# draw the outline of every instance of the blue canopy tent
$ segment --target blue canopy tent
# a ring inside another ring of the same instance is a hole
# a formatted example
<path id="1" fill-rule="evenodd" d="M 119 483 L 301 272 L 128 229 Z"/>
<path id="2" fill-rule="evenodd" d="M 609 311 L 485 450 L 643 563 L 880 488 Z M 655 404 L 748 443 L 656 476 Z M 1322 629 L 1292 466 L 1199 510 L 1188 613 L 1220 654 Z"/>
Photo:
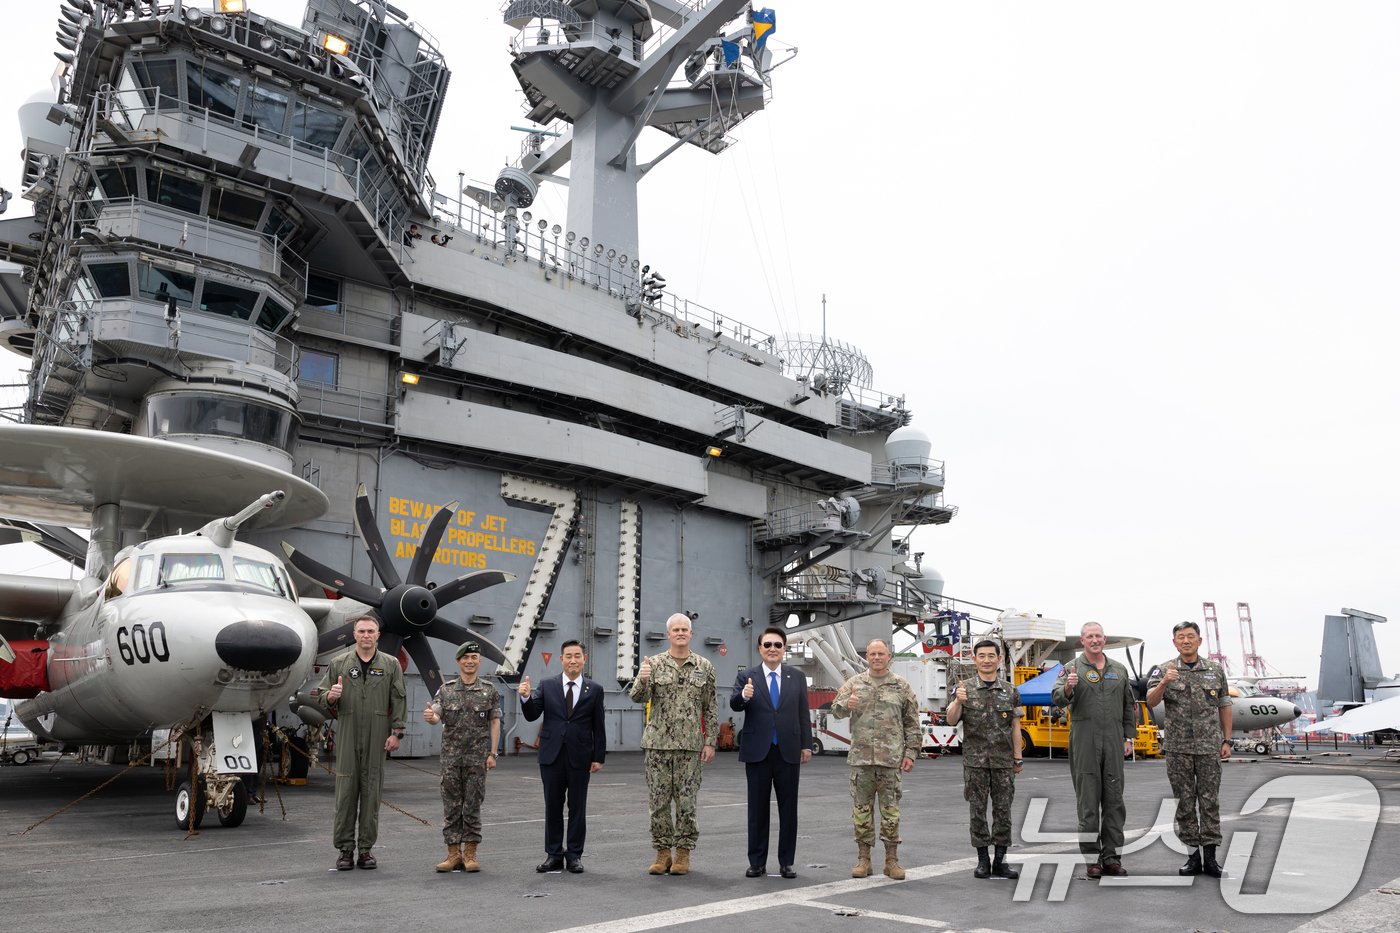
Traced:
<path id="1" fill-rule="evenodd" d="M 1031 706 L 1051 706 L 1051 691 L 1063 665 L 1056 664 L 1018 687 L 1022 705 Z"/>

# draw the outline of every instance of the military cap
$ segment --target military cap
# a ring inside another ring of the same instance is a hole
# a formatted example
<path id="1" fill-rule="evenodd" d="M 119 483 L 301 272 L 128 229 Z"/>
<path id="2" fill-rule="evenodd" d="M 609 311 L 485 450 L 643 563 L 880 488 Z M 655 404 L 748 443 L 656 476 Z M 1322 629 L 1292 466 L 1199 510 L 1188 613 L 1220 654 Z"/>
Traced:
<path id="1" fill-rule="evenodd" d="M 479 643 L 473 640 L 468 640 L 459 646 L 455 654 L 455 658 L 459 660 L 465 655 L 471 653 L 480 654 L 480 647 Z"/>

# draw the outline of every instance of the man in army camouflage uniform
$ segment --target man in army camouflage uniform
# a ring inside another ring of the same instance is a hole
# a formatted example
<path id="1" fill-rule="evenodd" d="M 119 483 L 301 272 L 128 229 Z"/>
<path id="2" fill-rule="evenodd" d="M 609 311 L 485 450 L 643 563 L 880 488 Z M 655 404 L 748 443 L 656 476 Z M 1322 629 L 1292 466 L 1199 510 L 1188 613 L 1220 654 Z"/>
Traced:
<path id="1" fill-rule="evenodd" d="M 647 870 L 651 874 L 686 875 L 690 866 L 690 853 L 698 840 L 696 812 L 702 765 L 713 760 L 718 731 L 715 670 L 709 661 L 691 652 L 691 618 L 679 612 L 667 620 L 668 652 L 644 659 L 629 694 L 635 702 L 651 704 L 642 738 L 650 811 L 650 831 L 656 858 Z"/>
<path id="2" fill-rule="evenodd" d="M 1082 854 L 1095 859 L 1088 867 L 1088 877 L 1125 876 L 1119 851 L 1123 845 L 1126 808 L 1124 801 L 1124 757 L 1131 755 L 1137 725 L 1136 703 L 1126 667 L 1105 655 L 1106 636 L 1100 623 L 1090 621 L 1082 626 L 1080 640 L 1084 653 L 1065 664 L 1052 689 L 1052 704 L 1069 708 L 1070 724 L 1069 750 L 1072 781 L 1077 798 L 1079 843 Z"/>
<path id="3" fill-rule="evenodd" d="M 853 807 L 853 821 L 859 856 L 851 876 L 866 877 L 871 873 L 870 851 L 875 841 L 874 805 L 878 804 L 880 815 L 880 835 L 885 848 L 884 874 L 899 881 L 906 876 L 898 861 L 901 785 L 901 775 L 912 770 L 922 746 L 916 696 L 907 681 L 889 671 L 892 655 L 886 641 L 872 640 L 865 651 L 868 669 L 843 684 L 829 709 L 833 718 L 851 718 L 851 745 L 848 759 Z"/>
<path id="4" fill-rule="evenodd" d="M 1175 825 L 1178 838 L 1191 849 L 1185 864 L 1178 871 L 1182 876 L 1204 873 L 1216 878 L 1223 876 L 1215 854 L 1222 840 L 1219 813 L 1219 791 L 1222 761 L 1231 755 L 1232 709 L 1225 673 L 1218 663 L 1198 656 L 1202 638 L 1195 622 L 1185 621 L 1173 626 L 1173 641 L 1179 656 L 1150 670 L 1146 700 L 1150 708 L 1164 702 L 1164 747 L 1169 781 L 1177 801 Z"/>
<path id="5" fill-rule="evenodd" d="M 985 638 L 973 646 L 976 675 L 959 683 L 953 700 L 945 710 L 948 725 L 963 723 L 962 749 L 965 799 L 969 802 L 971 841 L 979 856 L 973 876 L 982 880 L 992 876 L 1016 880 L 1020 873 L 1005 863 L 1004 858 L 1011 841 L 1011 809 L 1014 793 L 1014 778 L 1022 769 L 1021 705 L 1019 691 L 1009 682 L 998 677 L 1001 655 L 1000 643 Z M 993 821 L 989 832 L 986 817 L 989 797 L 992 805 Z M 995 846 L 995 860 L 989 861 L 988 846 Z"/>
<path id="6" fill-rule="evenodd" d="M 424 721 L 430 724 L 444 723 L 440 757 L 441 791 L 444 813 L 443 838 L 448 847 L 448 858 L 436 865 L 437 872 L 448 872 L 459 868 L 467 872 L 480 871 L 477 848 L 481 840 L 481 806 L 484 799 L 486 772 L 495 768 L 501 721 L 500 695 L 494 686 L 479 679 L 480 647 L 476 641 L 466 641 L 455 652 L 461 678 L 446 681 L 424 711 Z"/>
<path id="7" fill-rule="evenodd" d="M 380 632 L 379 617 L 370 610 L 354 622 L 355 648 L 336 656 L 327 667 L 316 693 L 325 698 L 327 715 L 336 719 L 336 792 L 333 837 L 339 853 L 335 868 L 342 871 L 354 869 L 358 827 L 358 866 L 362 869 L 376 869 L 377 861 L 371 850 L 376 842 L 385 755 L 398 749 L 406 722 L 406 695 L 402 669 L 396 659 L 376 649 Z"/>

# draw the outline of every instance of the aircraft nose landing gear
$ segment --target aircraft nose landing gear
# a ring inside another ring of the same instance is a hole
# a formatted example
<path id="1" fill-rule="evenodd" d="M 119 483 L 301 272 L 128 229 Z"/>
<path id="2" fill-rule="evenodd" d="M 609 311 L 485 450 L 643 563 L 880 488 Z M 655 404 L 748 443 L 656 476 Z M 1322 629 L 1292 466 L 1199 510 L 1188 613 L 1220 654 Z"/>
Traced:
<path id="1" fill-rule="evenodd" d="M 181 755 L 194 754 L 194 778 L 181 781 L 176 791 L 175 814 L 178 827 L 185 832 L 199 827 L 207 811 L 212 810 L 217 813 L 220 825 L 227 828 L 236 828 L 244 822 L 248 811 L 249 793 L 241 773 L 228 773 L 217 770 L 218 753 L 214 742 L 204 740 L 202 728 L 199 733 L 181 741 Z M 249 754 L 236 759 L 241 762 L 246 761 L 249 773 L 256 770 L 253 757 Z"/>

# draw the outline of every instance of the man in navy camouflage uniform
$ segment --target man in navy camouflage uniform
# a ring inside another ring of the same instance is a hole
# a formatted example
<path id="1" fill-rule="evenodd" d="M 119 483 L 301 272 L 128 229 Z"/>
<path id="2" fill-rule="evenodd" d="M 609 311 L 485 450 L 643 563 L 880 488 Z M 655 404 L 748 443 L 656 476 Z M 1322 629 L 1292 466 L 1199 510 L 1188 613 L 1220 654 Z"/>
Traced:
<path id="1" fill-rule="evenodd" d="M 441 790 L 444 812 L 443 838 L 448 847 L 448 858 L 435 866 L 438 872 L 447 872 L 459 868 L 467 872 L 480 871 L 476 848 L 481 841 L 481 806 L 484 799 L 486 772 L 495 768 L 501 721 L 500 695 L 494 686 L 479 679 L 480 647 L 476 641 L 466 641 L 455 652 L 461 678 L 445 682 L 424 712 L 425 723 L 444 723 L 441 751 Z"/>
<path id="2" fill-rule="evenodd" d="M 1019 691 L 1009 682 L 998 677 L 1001 655 L 1000 644 L 985 638 L 972 647 L 977 674 L 959 683 L 953 700 L 946 709 L 947 723 L 951 725 L 963 724 L 962 751 L 964 775 L 964 797 L 969 802 L 971 841 L 979 856 L 973 876 L 982 880 L 992 876 L 1016 880 L 1020 873 L 1003 861 L 1011 842 L 1011 807 L 1014 795 L 1014 778 L 1022 769 L 1021 705 Z M 994 820 L 989 831 L 986 816 L 989 797 Z M 988 846 L 995 846 L 995 860 L 989 860 Z"/>
<path id="3" fill-rule="evenodd" d="M 1150 670 L 1146 700 L 1150 708 L 1164 702 L 1164 747 L 1169 781 L 1177 801 L 1175 824 L 1177 836 L 1190 850 L 1186 863 L 1178 871 L 1182 876 L 1204 873 L 1217 878 L 1223 874 L 1215 853 L 1221 842 L 1219 792 L 1222 760 L 1231 756 L 1232 708 L 1225 673 L 1218 663 L 1198 656 L 1202 638 L 1197 624 L 1186 620 L 1173 627 L 1173 642 L 1180 655 Z"/>
<path id="4" fill-rule="evenodd" d="M 643 659 L 629 695 L 635 702 L 651 704 L 642 739 L 646 776 L 649 792 L 650 831 L 656 856 L 647 873 L 683 875 L 689 872 L 690 854 L 699 839 L 696 812 L 702 765 L 713 759 L 718 731 L 715 669 L 708 660 L 690 652 L 691 620 L 685 613 L 675 613 L 666 621 L 670 646 L 665 653 Z"/>

